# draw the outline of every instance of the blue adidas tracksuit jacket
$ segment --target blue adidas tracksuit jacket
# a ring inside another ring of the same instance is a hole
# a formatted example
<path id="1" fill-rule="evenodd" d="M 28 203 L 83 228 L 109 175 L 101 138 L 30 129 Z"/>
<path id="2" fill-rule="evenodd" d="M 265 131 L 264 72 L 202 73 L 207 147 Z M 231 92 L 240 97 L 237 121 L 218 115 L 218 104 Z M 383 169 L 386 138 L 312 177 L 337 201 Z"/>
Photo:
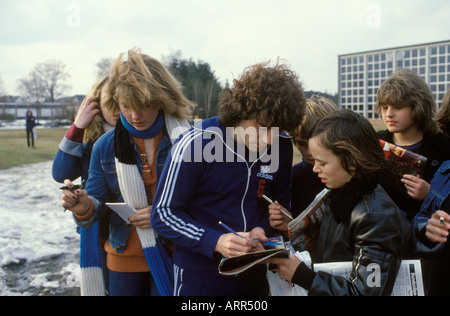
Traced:
<path id="1" fill-rule="evenodd" d="M 243 153 L 233 139 L 227 136 L 225 127 L 221 125 L 216 117 L 204 121 L 183 134 L 173 147 L 162 172 L 153 206 L 151 218 L 152 227 L 159 233 L 174 242 L 174 263 L 177 268 L 201 275 L 218 276 L 218 267 L 221 257 L 214 253 L 217 242 L 221 235 L 229 232 L 217 223 L 222 221 L 237 232 L 247 232 L 256 227 L 263 227 L 268 237 L 276 233 L 269 225 L 268 204 L 260 197 L 264 194 L 289 208 L 292 159 L 293 148 L 289 138 L 283 134 L 276 138 L 280 144 L 270 146 L 268 152 L 257 160 L 252 162 L 242 158 Z M 275 163 L 269 171 L 272 161 L 279 161 L 278 167 Z M 274 149 L 279 146 L 279 153 Z M 271 161 L 267 161 L 269 157 L 273 157 Z"/>

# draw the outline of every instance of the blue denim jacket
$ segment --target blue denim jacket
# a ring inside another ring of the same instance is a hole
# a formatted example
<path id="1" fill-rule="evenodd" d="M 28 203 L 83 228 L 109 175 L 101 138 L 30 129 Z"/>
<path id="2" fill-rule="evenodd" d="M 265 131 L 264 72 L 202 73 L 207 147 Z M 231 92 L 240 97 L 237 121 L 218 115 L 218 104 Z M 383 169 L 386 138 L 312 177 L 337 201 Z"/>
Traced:
<path id="1" fill-rule="evenodd" d="M 95 209 L 93 217 L 89 220 L 84 222 L 76 222 L 81 227 L 89 227 L 96 221 L 100 220 L 108 209 L 105 205 L 106 202 L 124 202 L 120 192 L 116 170 L 114 147 L 114 129 L 105 134 L 97 140 L 92 149 L 91 160 L 89 168 L 89 176 L 85 188 L 93 201 Z M 126 224 L 116 213 L 112 212 L 109 227 L 109 241 L 112 247 L 119 253 L 123 253 L 129 234 L 131 230 L 131 226 Z M 165 129 L 163 129 L 163 136 L 157 151 L 156 164 L 156 176 L 158 182 L 163 167 L 171 147 L 171 142 Z M 138 169 L 142 172 L 143 163 L 138 150 L 134 143 L 134 154 Z M 131 135 L 130 142 L 132 142 Z"/>
<path id="2" fill-rule="evenodd" d="M 450 161 L 445 161 L 438 170 L 430 183 L 430 192 L 428 196 L 423 202 L 420 210 L 415 217 L 414 222 L 414 238 L 416 250 L 420 252 L 429 252 L 438 250 L 443 245 L 438 244 L 432 249 L 431 249 L 421 243 L 418 237 L 420 232 L 426 225 L 428 220 L 436 211 L 444 209 L 448 212 L 450 208 Z"/>

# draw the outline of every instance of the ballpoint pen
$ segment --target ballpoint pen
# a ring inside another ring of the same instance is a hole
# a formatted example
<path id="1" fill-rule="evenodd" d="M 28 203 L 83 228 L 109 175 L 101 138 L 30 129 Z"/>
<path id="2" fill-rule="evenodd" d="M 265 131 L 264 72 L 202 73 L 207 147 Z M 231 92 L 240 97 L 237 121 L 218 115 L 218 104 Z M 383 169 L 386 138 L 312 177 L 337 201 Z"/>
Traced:
<path id="1" fill-rule="evenodd" d="M 290 214 L 285 211 L 280 207 L 280 211 L 285 215 L 292 220 L 293 220 L 293 218 Z M 262 196 L 268 203 L 273 205 L 274 203 L 270 198 L 265 195 Z"/>
<path id="2" fill-rule="evenodd" d="M 227 230 L 231 233 L 232 233 L 237 236 L 241 238 L 246 239 L 246 238 L 240 235 L 228 226 L 222 222 L 220 220 L 219 223 L 221 225 Z M 251 241 L 256 242 L 262 243 L 261 242 L 258 238 L 257 238 L 256 238 Z M 253 247 L 253 249 L 256 249 L 257 248 L 255 244 Z"/>
<path id="3" fill-rule="evenodd" d="M 235 235 L 240 237 L 244 239 L 245 239 L 244 237 L 240 235 L 232 229 L 222 222 L 220 220 L 219 223 L 221 225 L 227 230 L 231 233 L 235 234 Z"/>

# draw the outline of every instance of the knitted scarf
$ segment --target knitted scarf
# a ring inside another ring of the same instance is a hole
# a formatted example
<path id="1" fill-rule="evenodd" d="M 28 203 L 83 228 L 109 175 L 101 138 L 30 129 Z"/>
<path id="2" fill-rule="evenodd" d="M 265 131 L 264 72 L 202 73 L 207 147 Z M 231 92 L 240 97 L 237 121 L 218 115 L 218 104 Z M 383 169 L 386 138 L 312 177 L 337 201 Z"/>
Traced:
<path id="1" fill-rule="evenodd" d="M 100 242 L 100 233 L 99 222 L 95 222 L 91 228 L 80 228 L 80 276 L 81 296 L 104 296 L 106 293 L 106 288 L 104 280 L 104 273 L 107 271 L 105 259 L 104 261 L 103 256 L 104 251 Z"/>
<path id="2" fill-rule="evenodd" d="M 363 196 L 376 188 L 379 181 L 379 174 L 374 174 L 361 181 L 360 181 L 353 177 L 344 187 L 337 189 L 331 189 L 324 198 L 324 202 L 328 205 L 334 218 L 337 223 L 342 223 L 349 217 L 355 207 L 363 197 Z"/>
<path id="3" fill-rule="evenodd" d="M 134 149 L 130 140 L 130 134 L 136 134 L 133 129 L 127 130 L 131 125 L 121 116 L 116 125 L 114 139 L 116 167 L 119 186 L 124 201 L 136 209 L 141 209 L 149 206 L 144 184 L 140 173 L 133 155 Z M 99 235 L 99 226 L 97 222 L 91 229 L 81 229 L 81 250 L 80 255 L 81 277 L 81 296 L 105 296 L 105 288 L 103 274 L 106 270 L 105 263 L 102 259 Z M 152 228 L 146 229 L 136 228 L 151 273 L 161 295 L 168 296 L 173 295 L 173 265 L 170 256 Z M 170 115 L 160 113 L 152 127 L 140 135 L 147 138 L 149 133 L 157 135 L 163 127 L 164 122 L 172 143 L 185 131 L 191 127 L 186 120 L 180 120 Z"/>
<path id="4" fill-rule="evenodd" d="M 147 130 L 143 131 L 138 130 L 131 125 L 125 118 L 121 112 L 120 117 L 120 123 L 126 130 L 125 134 L 127 132 L 133 136 L 139 138 L 152 138 L 159 134 L 161 131 L 163 127 L 164 123 L 162 112 L 159 112 L 155 120 L 155 121 Z M 115 149 L 119 148 L 120 150 L 120 146 L 115 146 L 116 147 Z M 117 157 L 117 152 L 116 155 Z"/>

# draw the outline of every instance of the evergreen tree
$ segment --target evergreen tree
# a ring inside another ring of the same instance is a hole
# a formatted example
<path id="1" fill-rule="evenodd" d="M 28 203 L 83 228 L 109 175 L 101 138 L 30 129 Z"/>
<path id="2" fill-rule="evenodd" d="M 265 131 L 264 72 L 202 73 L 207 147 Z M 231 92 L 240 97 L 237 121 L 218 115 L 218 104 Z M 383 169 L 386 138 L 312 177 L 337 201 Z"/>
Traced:
<path id="1" fill-rule="evenodd" d="M 208 63 L 201 60 L 195 63 L 192 59 L 186 60 L 181 57 L 181 52 L 177 51 L 164 60 L 166 65 L 173 75 L 181 82 L 185 96 L 190 100 L 197 104 L 197 106 L 194 110 L 194 115 L 203 119 L 217 115 L 218 111 L 218 104 L 219 94 L 222 88 L 210 66 Z"/>

